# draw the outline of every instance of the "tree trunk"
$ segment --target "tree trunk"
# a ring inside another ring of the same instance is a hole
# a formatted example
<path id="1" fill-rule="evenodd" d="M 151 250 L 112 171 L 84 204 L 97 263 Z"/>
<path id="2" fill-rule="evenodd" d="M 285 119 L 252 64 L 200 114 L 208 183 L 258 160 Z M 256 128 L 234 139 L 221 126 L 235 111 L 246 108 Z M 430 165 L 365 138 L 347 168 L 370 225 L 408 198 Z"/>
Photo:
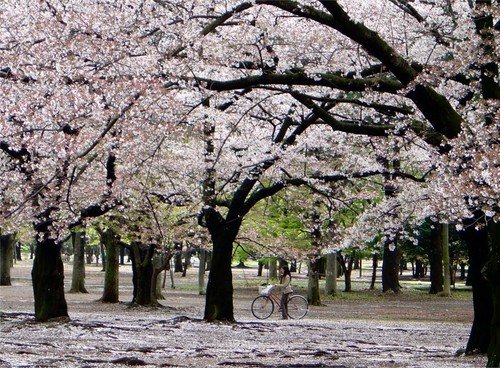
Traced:
<path id="1" fill-rule="evenodd" d="M 308 266 L 308 297 L 307 297 L 309 304 L 317 306 L 321 305 L 320 293 L 319 284 L 319 263 L 321 259 L 319 258 L 313 261 L 309 259 Z"/>
<path id="2" fill-rule="evenodd" d="M 429 257 L 430 259 L 430 276 L 431 284 L 429 293 L 434 294 L 439 293 L 443 291 L 443 272 L 442 233 L 442 227 L 440 223 L 434 222 L 431 232 L 431 248 Z"/>
<path id="3" fill-rule="evenodd" d="M 174 259 L 174 272 L 183 272 L 182 250 L 182 245 L 179 245 L 179 248 L 177 253 L 175 254 Z"/>
<path id="4" fill-rule="evenodd" d="M 77 230 L 72 233 L 73 252 L 74 254 L 73 263 L 72 278 L 72 282 L 71 287 L 69 293 L 88 293 L 88 292 L 85 286 L 85 230 Z"/>
<path id="5" fill-rule="evenodd" d="M 257 276 L 261 277 L 263 273 L 264 263 L 264 261 L 260 260 L 258 262 Z"/>
<path id="6" fill-rule="evenodd" d="M 345 283 L 345 287 L 344 291 L 347 292 L 351 292 L 352 290 L 352 272 L 354 263 L 355 255 L 354 250 L 351 255 L 348 258 L 347 267 L 346 265 L 345 274 L 345 280 L 344 278 Z"/>
<path id="7" fill-rule="evenodd" d="M 214 209 L 210 207 L 204 209 L 204 217 L 205 223 L 210 233 L 213 245 L 211 264 L 207 285 L 204 318 L 208 322 L 217 321 L 234 321 L 233 291 L 231 263 L 232 259 L 233 243 L 239 231 L 241 224 L 241 218 L 235 218 L 229 221 L 224 220 L 220 214 Z"/>
<path id="8" fill-rule="evenodd" d="M 396 293 L 400 292 L 399 277 L 400 251 L 397 246 L 396 240 L 387 240 L 384 245 L 383 261 L 382 270 L 382 286 L 383 292 L 392 291 Z"/>
<path id="9" fill-rule="evenodd" d="M 101 300 L 102 302 L 109 303 L 115 303 L 119 302 L 119 238 L 113 230 L 109 229 L 101 234 L 101 241 L 102 247 L 105 247 L 106 251 L 106 258 L 103 258 L 103 264 L 105 264 L 105 273 L 103 294 Z"/>
<path id="10" fill-rule="evenodd" d="M 382 272 L 382 286 L 383 292 L 392 291 L 397 294 L 400 291 L 399 276 L 401 253 L 398 247 L 397 238 L 399 238 L 395 234 L 393 239 L 387 234 L 384 244 Z M 393 182 L 394 177 L 391 174 L 384 174 L 384 193 L 385 197 L 394 197 L 398 189 Z M 398 172 L 401 164 L 399 159 L 392 160 L 392 169 L 389 160 L 385 158 L 379 159 L 383 162 L 388 172 L 389 173 L 393 170 Z M 399 152 L 399 148 L 396 143 L 393 147 L 393 153 L 397 155 Z M 388 229 L 390 235 L 390 229 Z"/>
<path id="11" fill-rule="evenodd" d="M 152 289 L 152 305 L 159 305 L 158 300 L 163 300 L 165 298 L 162 292 L 162 278 L 161 276 L 162 272 L 169 268 L 170 264 L 170 258 L 171 258 L 170 254 L 155 254 L 153 258 L 153 266 Z"/>
<path id="12" fill-rule="evenodd" d="M 16 242 L 15 247 L 16 256 L 16 260 L 21 261 L 22 261 L 22 247 L 20 241 Z"/>
<path id="13" fill-rule="evenodd" d="M 278 274 L 277 259 L 275 258 L 270 258 L 268 262 L 268 267 L 269 279 L 274 280 L 278 279 Z"/>
<path id="14" fill-rule="evenodd" d="M 183 248 L 182 251 L 182 256 L 183 260 L 182 265 L 182 277 L 186 277 L 188 267 L 191 265 L 191 250 L 189 246 L 189 245 L 186 244 Z"/>
<path id="15" fill-rule="evenodd" d="M 231 262 L 233 241 L 234 237 L 222 233 L 213 239 L 213 243 L 212 264 L 207 283 L 205 312 L 204 313 L 204 319 L 208 321 L 222 320 L 229 321 L 234 321 L 233 292 Z"/>
<path id="16" fill-rule="evenodd" d="M 442 230 L 442 238 L 443 272 L 443 296 L 451 296 L 451 281 L 452 283 L 451 276 L 450 258 L 449 247 L 449 231 L 448 224 L 441 224 Z"/>
<path id="17" fill-rule="evenodd" d="M 119 248 L 119 265 L 125 265 L 125 258 L 127 249 L 125 247 L 121 246 Z"/>
<path id="18" fill-rule="evenodd" d="M 0 236 L 0 286 L 11 286 L 11 263 L 14 256 L 14 234 L 6 234 Z"/>
<path id="19" fill-rule="evenodd" d="M 64 292 L 64 275 L 63 264 L 61 256 L 62 245 L 57 243 L 45 234 L 45 239 L 38 241 L 36 245 L 32 271 L 32 281 L 34 293 L 35 309 L 35 320 L 39 322 L 45 322 L 52 318 L 69 317 Z"/>
<path id="20" fill-rule="evenodd" d="M 205 271 L 206 257 L 207 251 L 203 249 L 199 249 L 199 260 L 198 279 L 198 283 L 199 295 L 205 295 Z"/>
<path id="21" fill-rule="evenodd" d="M 492 252 L 484 270 L 484 275 L 490 283 L 492 292 L 492 298 L 493 310 L 491 324 L 491 335 L 488 350 L 488 367 L 500 367 L 500 223 L 490 223 L 488 227 L 492 248 Z"/>
<path id="22" fill-rule="evenodd" d="M 327 253 L 326 273 L 325 284 L 325 295 L 331 295 L 335 296 L 337 293 L 337 252 Z"/>
<path id="23" fill-rule="evenodd" d="M 488 352 L 488 367 L 500 367 L 500 288 L 500 244 L 499 223 L 490 223 L 489 226 L 492 248 L 490 257 L 488 260 L 486 254 L 474 255 L 478 257 L 478 267 L 482 261 L 487 261 L 485 271 L 485 275 L 490 282 L 490 299 L 485 300 L 486 308 L 491 308 L 491 322 L 490 326 L 491 332 Z M 494 14 L 494 9 L 498 6 L 497 2 L 489 1 L 475 1 L 476 5 L 479 10 L 474 19 L 477 32 L 483 40 L 483 59 L 488 60 L 491 56 L 495 55 L 495 36 L 494 29 L 498 27 L 498 22 Z M 481 65 L 481 85 L 483 98 L 496 102 L 500 99 L 500 86 L 498 82 L 499 72 L 498 62 L 494 59 Z M 495 118 L 494 114 L 485 116 L 485 124 L 496 124 Z M 484 325 L 481 329 L 484 334 L 487 334 L 487 315 L 482 317 Z M 476 294 L 474 294 L 475 317 L 474 322 L 476 321 L 476 303 Z M 490 309 L 483 311 L 486 313 L 490 313 Z M 498 202 L 496 211 L 498 217 Z M 468 343 L 471 343 L 472 333 Z M 480 283 L 480 276 L 476 282 Z M 481 300 L 477 294 L 479 304 Z M 487 290 L 482 290 L 485 294 Z M 488 301 L 492 302 L 488 306 Z"/>
<path id="24" fill-rule="evenodd" d="M 101 242 L 100 247 L 100 252 L 98 251 L 95 252 L 96 260 L 96 265 L 100 264 L 99 263 L 99 260 L 101 257 L 102 261 L 102 271 L 105 271 L 106 269 L 106 253 L 105 244 Z"/>
<path id="25" fill-rule="evenodd" d="M 415 262 L 415 267 L 414 278 L 419 279 L 420 279 L 425 276 L 424 267 L 424 266 L 423 262 L 419 259 L 418 258 Z"/>
<path id="26" fill-rule="evenodd" d="M 94 248 L 90 246 L 87 246 L 85 250 L 85 252 L 86 264 L 88 265 L 92 264 L 92 262 L 94 254 Z"/>
<path id="27" fill-rule="evenodd" d="M 372 258 L 372 272 L 371 281 L 369 289 L 372 290 L 374 290 L 375 289 L 376 277 L 378 265 L 378 254 L 375 252 L 374 251 Z"/>
<path id="28" fill-rule="evenodd" d="M 137 242 L 132 244 L 132 255 L 134 287 L 133 299 L 132 302 L 138 305 L 147 306 L 158 305 L 157 301 L 153 300 L 154 289 L 156 286 L 156 280 L 152 280 L 155 276 L 153 261 L 154 254 L 156 246 L 152 244 L 145 245 Z"/>
<path id="29" fill-rule="evenodd" d="M 488 233 L 486 228 L 475 229 L 476 222 L 472 219 L 469 224 L 461 234 L 467 245 L 469 257 L 468 283 L 472 286 L 473 294 L 473 298 L 474 318 L 468 342 L 466 348 L 466 352 L 470 353 L 475 352 L 487 353 L 488 348 L 491 336 L 491 323 L 493 315 L 493 305 L 491 289 L 490 285 L 484 278 L 481 272 L 489 258 L 490 254 L 488 239 Z"/>

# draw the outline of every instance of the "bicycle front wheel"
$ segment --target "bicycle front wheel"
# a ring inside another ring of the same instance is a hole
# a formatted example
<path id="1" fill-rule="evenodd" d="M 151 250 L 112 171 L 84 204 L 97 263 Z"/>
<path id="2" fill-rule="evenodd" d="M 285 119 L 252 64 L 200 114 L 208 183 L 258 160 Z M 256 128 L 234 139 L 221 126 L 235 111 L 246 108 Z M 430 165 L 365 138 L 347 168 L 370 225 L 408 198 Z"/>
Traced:
<path id="1" fill-rule="evenodd" d="M 274 304 L 271 298 L 267 296 L 262 295 L 255 298 L 252 303 L 251 308 L 252 313 L 256 318 L 261 319 L 265 319 L 270 317 L 274 310 Z"/>
<path id="2" fill-rule="evenodd" d="M 308 312 L 308 303 L 307 299 L 300 295 L 292 295 L 288 300 L 287 307 L 288 316 L 292 319 L 300 319 L 306 316 Z"/>

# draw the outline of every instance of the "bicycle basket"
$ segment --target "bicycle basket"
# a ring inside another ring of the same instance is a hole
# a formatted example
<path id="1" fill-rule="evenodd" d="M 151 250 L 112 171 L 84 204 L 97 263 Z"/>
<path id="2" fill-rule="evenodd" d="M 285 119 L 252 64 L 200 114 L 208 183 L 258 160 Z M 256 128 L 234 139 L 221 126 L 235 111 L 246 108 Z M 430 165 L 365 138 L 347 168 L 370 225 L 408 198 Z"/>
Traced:
<path id="1" fill-rule="evenodd" d="M 259 293 L 261 295 L 266 295 L 266 297 L 270 293 L 273 286 L 271 285 L 266 285 L 262 286 L 262 285 L 258 287 Z"/>

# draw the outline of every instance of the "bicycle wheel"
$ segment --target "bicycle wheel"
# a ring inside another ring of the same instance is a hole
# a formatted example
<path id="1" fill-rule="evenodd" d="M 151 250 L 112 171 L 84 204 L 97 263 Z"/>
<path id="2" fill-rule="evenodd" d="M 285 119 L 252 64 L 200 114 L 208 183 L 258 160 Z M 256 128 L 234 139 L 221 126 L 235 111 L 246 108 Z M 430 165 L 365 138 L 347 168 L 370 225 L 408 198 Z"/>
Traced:
<path id="1" fill-rule="evenodd" d="M 308 303 L 307 299 L 300 295 L 292 295 L 288 300 L 287 304 L 288 308 L 287 313 L 290 318 L 295 319 L 300 319 L 304 317 L 308 312 Z"/>
<path id="2" fill-rule="evenodd" d="M 253 301 L 251 307 L 252 314 L 259 319 L 265 319 L 269 317 L 273 313 L 274 309 L 274 304 L 271 298 L 267 296 L 262 295 L 256 297 Z"/>

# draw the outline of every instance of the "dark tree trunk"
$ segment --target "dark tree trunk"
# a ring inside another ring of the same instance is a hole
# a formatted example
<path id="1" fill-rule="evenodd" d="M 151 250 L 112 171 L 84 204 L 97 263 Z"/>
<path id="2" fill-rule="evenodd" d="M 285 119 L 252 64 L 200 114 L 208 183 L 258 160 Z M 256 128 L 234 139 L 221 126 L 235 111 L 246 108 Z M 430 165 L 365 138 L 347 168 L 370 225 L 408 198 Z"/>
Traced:
<path id="1" fill-rule="evenodd" d="M 277 259 L 273 257 L 268 259 L 268 275 L 269 279 L 273 280 L 277 280 L 278 278 L 278 272 Z"/>
<path id="2" fill-rule="evenodd" d="M 264 262 L 259 260 L 258 263 L 257 276 L 261 277 L 263 273 L 264 263 Z"/>
<path id="3" fill-rule="evenodd" d="M 431 248 L 429 256 L 430 260 L 430 279 L 431 283 L 429 293 L 431 294 L 435 294 L 443 292 L 443 263 L 442 240 L 442 228 L 441 224 L 434 222 L 433 227 L 431 231 Z"/>
<path id="4" fill-rule="evenodd" d="M 318 259 L 308 261 L 308 294 L 307 298 L 310 305 L 314 305 L 317 306 L 321 305 L 320 291 L 319 284 L 319 266 L 322 258 L 316 258 Z"/>
<path id="5" fill-rule="evenodd" d="M 486 290 L 480 290 L 484 293 L 486 306 L 483 308 L 491 308 L 491 321 L 490 328 L 492 333 L 487 335 L 490 339 L 488 351 L 488 367 L 500 367 L 500 238 L 500 231 L 498 223 L 490 223 L 488 226 L 490 231 L 491 243 L 491 251 L 490 258 L 486 260 L 486 265 L 484 274 L 488 279 L 490 283 L 490 289 L 491 295 L 489 300 L 487 299 Z M 497 2 L 491 1 L 475 1 L 478 11 L 474 19 L 477 32 L 483 40 L 483 59 L 487 60 L 491 57 L 495 55 L 495 33 L 494 29 L 498 29 L 499 22 L 494 15 L 494 9 L 498 6 Z M 481 65 L 481 85 L 483 98 L 495 102 L 500 99 L 500 86 L 498 82 L 499 72 L 498 62 L 494 59 Z M 486 125 L 496 124 L 495 118 L 495 114 L 488 114 L 484 117 Z M 482 317 L 484 325 L 481 329 L 484 334 L 488 334 L 486 326 L 488 315 Z M 475 255 L 478 257 L 478 266 L 485 260 L 486 254 Z M 474 294 L 474 306 L 476 307 L 476 294 Z M 476 310 L 473 329 L 476 321 Z M 497 202 L 497 217 L 499 210 Z M 489 309 L 483 311 L 489 313 Z M 471 342 L 472 337 L 472 333 L 469 342 Z M 477 279 L 475 282 L 481 283 Z M 492 302 L 488 306 L 488 301 Z M 480 349 L 484 348 L 481 344 Z M 486 285 L 482 287 L 486 289 Z"/>
<path id="6" fill-rule="evenodd" d="M 491 335 L 488 350 L 488 367 L 500 367 L 500 223 L 490 223 L 488 227 L 492 248 L 492 252 L 484 270 L 484 275 L 490 283 L 492 292 L 493 311 L 491 325 Z"/>
<path id="7" fill-rule="evenodd" d="M 222 320 L 229 321 L 234 321 L 233 292 L 231 263 L 232 247 L 234 238 L 228 235 L 220 234 L 218 237 L 213 239 L 213 248 L 211 269 L 208 277 L 206 295 L 206 302 L 204 315 L 204 319 L 208 321 Z"/>
<path id="8" fill-rule="evenodd" d="M 65 317 L 69 317 L 64 292 L 64 276 L 63 263 L 61 257 L 61 245 L 50 238 L 46 237 L 45 239 L 37 242 L 33 264 L 32 273 L 32 280 L 34 293 L 35 307 L 35 317 L 36 321 L 43 322 L 53 318 Z"/>
<path id="9" fill-rule="evenodd" d="M 181 250 L 175 255 L 174 260 L 174 272 L 179 273 L 177 272 L 181 272 L 182 273 L 184 269 L 183 266 L 182 252 Z"/>
<path id="10" fill-rule="evenodd" d="M 73 231 L 72 236 L 73 250 L 74 256 L 73 261 L 72 282 L 71 287 L 69 292 L 72 293 L 88 293 L 88 292 L 85 286 L 85 231 L 83 230 Z"/>
<path id="11" fill-rule="evenodd" d="M 481 272 L 489 258 L 490 254 L 488 239 L 488 233 L 486 228 L 475 229 L 475 221 L 470 221 L 470 223 L 461 234 L 467 245 L 469 257 L 468 283 L 472 286 L 473 294 L 473 298 L 474 318 L 470 335 L 466 348 L 466 353 L 477 352 L 486 353 L 490 342 L 491 323 L 493 315 L 493 304 L 490 284 L 485 280 Z"/>
<path id="12" fill-rule="evenodd" d="M 423 278 L 425 275 L 425 270 L 423 262 L 419 259 L 418 258 L 415 262 L 415 268 L 414 277 L 418 279 Z"/>
<path id="13" fill-rule="evenodd" d="M 210 271 L 212 263 L 212 258 L 213 256 L 212 251 L 207 251 L 206 258 L 205 272 L 206 271 Z"/>
<path id="14" fill-rule="evenodd" d="M 375 288 L 376 279 L 378 264 L 378 254 L 375 252 L 372 257 L 372 273 L 370 286 L 369 290 L 374 290 Z"/>
<path id="15" fill-rule="evenodd" d="M 384 245 L 383 261 L 382 270 L 382 288 L 383 292 L 392 291 L 396 293 L 400 292 L 399 277 L 400 251 L 397 246 L 396 241 L 387 240 Z"/>
<path id="16" fill-rule="evenodd" d="M 86 264 L 90 265 L 92 263 L 94 252 L 94 248 L 92 247 L 87 246 L 85 252 Z"/>
<path id="17" fill-rule="evenodd" d="M 101 233 L 101 247 L 106 249 L 105 254 L 105 258 L 103 258 L 103 263 L 105 266 L 105 273 L 103 293 L 101 301 L 105 303 L 119 303 L 119 238 L 113 230 L 109 229 Z"/>
<path id="18" fill-rule="evenodd" d="M 125 247 L 121 246 L 119 248 L 119 264 L 121 265 L 125 265 L 125 259 L 126 251 L 127 249 Z"/>
<path id="19" fill-rule="evenodd" d="M 460 280 L 462 280 L 462 281 L 466 279 L 466 267 L 467 263 L 462 261 L 459 265 L 460 271 Z"/>
<path id="20" fill-rule="evenodd" d="M 157 301 L 153 302 L 153 297 L 156 290 L 152 288 L 156 286 L 156 279 L 153 283 L 153 278 L 155 275 L 153 261 L 155 246 L 154 244 L 145 245 L 140 243 L 134 242 L 131 249 L 132 254 L 133 276 L 134 291 L 132 303 L 143 306 L 158 305 Z"/>
<path id="21" fill-rule="evenodd" d="M 351 292 L 352 290 L 352 274 L 355 257 L 354 253 L 354 251 L 352 255 L 348 257 L 347 264 L 344 277 L 345 277 L 345 287 L 344 291 L 347 292 Z"/>
<path id="22" fill-rule="evenodd" d="M 182 273 L 182 277 L 186 277 L 188 267 L 191 265 L 191 250 L 189 246 L 187 245 L 183 247 L 182 254 L 183 262 L 182 266 L 183 268 Z"/>
<path id="23" fill-rule="evenodd" d="M 228 221 L 224 220 L 220 214 L 212 208 L 206 208 L 203 215 L 205 223 L 210 233 L 213 245 L 211 264 L 207 285 L 204 318 L 208 322 L 217 321 L 234 321 L 233 290 L 231 265 L 232 257 L 233 243 L 241 225 L 241 219 L 239 218 Z"/>
<path id="24" fill-rule="evenodd" d="M 11 286 L 11 264 L 14 254 L 14 235 L 12 234 L 0 235 L 0 286 Z"/>
<path id="25" fill-rule="evenodd" d="M 320 251 L 322 235 L 321 228 L 321 219 L 319 213 L 320 201 L 315 201 L 313 210 L 310 217 L 311 225 L 311 231 L 310 235 L 311 239 L 311 247 L 313 251 L 313 256 L 309 259 L 308 266 L 308 300 L 309 304 L 318 306 L 321 305 L 319 282 L 321 269 L 323 261 L 320 255 Z"/>
<path id="26" fill-rule="evenodd" d="M 15 246 L 16 258 L 18 261 L 22 261 L 22 247 L 20 242 L 18 241 Z"/>

